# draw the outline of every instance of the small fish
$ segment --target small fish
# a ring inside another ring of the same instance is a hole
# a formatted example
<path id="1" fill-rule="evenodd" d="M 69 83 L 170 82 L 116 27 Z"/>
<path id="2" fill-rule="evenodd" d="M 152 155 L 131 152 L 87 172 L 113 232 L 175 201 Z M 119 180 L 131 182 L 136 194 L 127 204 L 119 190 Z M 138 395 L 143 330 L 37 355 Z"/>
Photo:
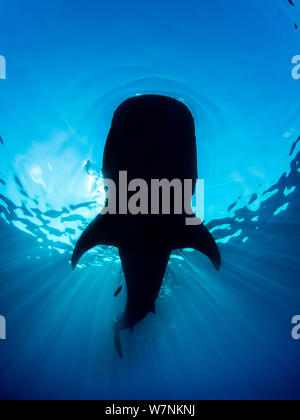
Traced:
<path id="1" fill-rule="evenodd" d="M 298 30 L 298 25 L 299 24 L 295 23 L 295 29 Z"/>
<path id="2" fill-rule="evenodd" d="M 0 137 L 0 142 L 3 146 L 4 144 L 4 142 L 1 136 Z"/>
<path id="3" fill-rule="evenodd" d="M 114 297 L 118 297 L 122 290 L 123 286 L 120 286 L 117 290 L 114 295 Z"/>
<path id="4" fill-rule="evenodd" d="M 88 160 L 85 165 L 84 168 L 89 176 L 90 174 L 91 176 L 90 170 L 91 166 L 91 162 Z"/>
<path id="5" fill-rule="evenodd" d="M 288 0 L 291 5 L 295 7 L 296 7 L 296 5 L 293 0 Z"/>

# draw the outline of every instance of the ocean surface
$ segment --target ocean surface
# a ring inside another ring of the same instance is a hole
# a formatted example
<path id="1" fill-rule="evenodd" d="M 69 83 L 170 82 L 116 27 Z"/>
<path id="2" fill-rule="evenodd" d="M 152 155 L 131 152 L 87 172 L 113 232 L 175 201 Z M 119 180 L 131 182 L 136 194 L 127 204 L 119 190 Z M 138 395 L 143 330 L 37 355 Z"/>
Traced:
<path id="1" fill-rule="evenodd" d="M 292 58 L 300 53 L 300 2 L 285 0 L 197 0 L 105 1 L 53 0 L 0 0 L 0 53 L 6 60 L 6 80 L 0 80 L 0 313 L 7 320 L 7 340 L 0 342 L 0 399 L 300 399 L 299 341 L 291 340 L 292 316 L 300 314 L 300 189 L 300 81 L 292 78 Z M 192 249 L 173 253 L 157 305 L 157 315 L 149 315 L 134 331 L 122 333 L 124 360 L 119 359 L 113 344 L 113 318 L 125 308 L 126 289 L 116 299 L 112 295 L 124 280 L 117 249 L 100 247 L 85 256 L 76 272 L 71 271 L 70 256 L 80 234 L 101 209 L 105 200 L 101 172 L 103 150 L 114 110 L 128 97 L 150 93 L 167 95 L 183 101 L 191 110 L 196 120 L 199 178 L 205 179 L 205 221 L 219 244 L 223 258 L 222 270 L 217 274 L 205 257 Z"/>

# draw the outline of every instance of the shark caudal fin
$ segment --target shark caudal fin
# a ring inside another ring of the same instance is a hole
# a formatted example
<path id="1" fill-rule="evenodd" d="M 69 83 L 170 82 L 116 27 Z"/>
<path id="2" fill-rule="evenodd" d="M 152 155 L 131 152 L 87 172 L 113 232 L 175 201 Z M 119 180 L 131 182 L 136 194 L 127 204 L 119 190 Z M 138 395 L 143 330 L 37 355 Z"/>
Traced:
<path id="1" fill-rule="evenodd" d="M 72 268 L 75 269 L 79 261 L 84 254 L 93 248 L 99 245 L 116 246 L 118 242 L 117 237 L 117 230 L 116 219 L 112 220 L 112 216 L 108 214 L 100 214 L 88 227 L 84 232 L 78 241 L 74 250 L 71 263 L 72 263 Z"/>
<path id="2" fill-rule="evenodd" d="M 177 235 L 174 239 L 174 249 L 178 249 L 191 248 L 199 251 L 208 257 L 218 272 L 221 267 L 221 255 L 218 247 L 213 237 L 207 228 L 203 224 L 195 226 L 185 226 L 184 229 L 177 233 Z"/>

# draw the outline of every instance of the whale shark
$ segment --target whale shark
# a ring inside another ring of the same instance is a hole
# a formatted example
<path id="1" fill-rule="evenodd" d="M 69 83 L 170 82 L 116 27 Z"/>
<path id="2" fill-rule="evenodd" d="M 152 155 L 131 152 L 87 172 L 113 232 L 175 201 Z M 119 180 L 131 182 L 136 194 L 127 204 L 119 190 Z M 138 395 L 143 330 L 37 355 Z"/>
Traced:
<path id="1" fill-rule="evenodd" d="M 102 211 L 83 233 L 76 245 L 72 258 L 72 266 L 74 270 L 83 255 L 91 249 L 99 245 L 112 246 L 118 248 L 127 287 L 127 301 L 125 311 L 114 320 L 114 340 L 119 357 L 124 358 L 120 338 L 121 331 L 133 328 L 150 313 L 156 313 L 155 304 L 159 294 L 172 251 L 191 248 L 199 251 L 209 258 L 215 268 L 219 270 L 221 266 L 221 256 L 215 240 L 204 224 L 186 225 L 186 210 L 179 214 L 172 210 L 175 198 L 171 193 L 171 210 L 169 214 L 163 214 L 161 202 L 157 214 L 113 214 Z M 129 99 L 122 103 L 115 112 L 104 150 L 102 171 L 105 178 L 113 180 L 118 189 L 120 188 L 119 173 L 127 171 L 128 180 L 141 179 L 150 183 L 152 179 L 179 180 L 192 180 L 190 200 L 195 193 L 198 173 L 197 149 L 194 118 L 190 110 L 184 103 L 170 97 L 157 95 L 141 95 Z M 120 199 L 117 193 L 117 206 Z M 152 198 L 149 191 L 149 202 Z"/>

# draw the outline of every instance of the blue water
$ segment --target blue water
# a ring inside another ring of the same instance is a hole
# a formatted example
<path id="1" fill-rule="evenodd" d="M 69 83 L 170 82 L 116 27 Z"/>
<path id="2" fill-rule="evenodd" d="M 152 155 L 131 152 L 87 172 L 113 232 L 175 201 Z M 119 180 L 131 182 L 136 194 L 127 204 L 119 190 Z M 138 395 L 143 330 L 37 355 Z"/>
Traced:
<path id="1" fill-rule="evenodd" d="M 0 52 L 7 60 L 7 80 L 0 80 L 0 134 L 4 143 L 0 148 L 0 314 L 7 318 L 7 341 L 0 341 L 0 398 L 143 399 L 300 398 L 299 345 L 291 336 L 291 318 L 300 312 L 300 284 L 299 251 L 300 241 L 299 144 L 290 152 L 300 133 L 300 82 L 292 79 L 292 57 L 298 54 L 300 33 L 293 24 L 300 21 L 299 6 L 293 8 L 287 0 L 215 1 L 133 1 L 60 0 L 44 1 L 0 0 Z M 195 117 L 197 129 L 199 176 L 206 181 L 205 221 L 219 243 L 224 261 L 221 273 L 214 272 L 209 262 L 200 254 L 187 250 L 173 254 L 157 306 L 157 314 L 149 317 L 133 331 L 122 334 L 125 358 L 120 361 L 113 346 L 112 319 L 125 307 L 125 293 L 115 300 L 112 295 L 124 279 L 116 249 L 99 248 L 86 256 L 76 273 L 70 270 L 70 255 L 80 233 L 100 210 L 103 199 L 101 168 L 103 149 L 114 109 L 126 98 L 143 93 L 165 94 L 181 100 L 189 106 Z M 88 173 L 85 167 L 87 161 L 93 162 L 92 171 Z"/>

